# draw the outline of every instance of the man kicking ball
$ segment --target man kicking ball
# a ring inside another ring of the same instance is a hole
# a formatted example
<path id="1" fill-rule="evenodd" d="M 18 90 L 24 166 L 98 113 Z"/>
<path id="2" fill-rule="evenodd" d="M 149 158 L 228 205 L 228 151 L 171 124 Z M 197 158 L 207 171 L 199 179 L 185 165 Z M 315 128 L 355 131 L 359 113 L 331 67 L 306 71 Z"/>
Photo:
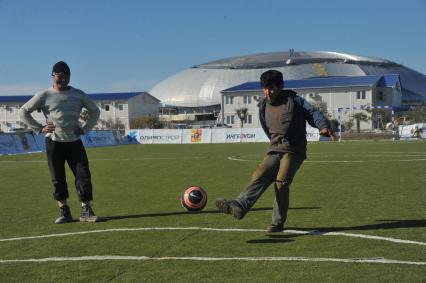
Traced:
<path id="1" fill-rule="evenodd" d="M 329 121 L 321 112 L 291 90 L 283 90 L 284 86 L 283 76 L 281 72 L 274 70 L 270 70 L 263 73 L 260 78 L 261 86 L 265 97 L 259 102 L 259 118 L 263 129 L 270 140 L 266 155 L 253 174 L 249 184 L 235 200 L 217 199 L 215 204 L 220 211 L 226 214 L 230 214 L 237 219 L 242 219 L 266 189 L 274 182 L 275 188 L 275 200 L 273 205 L 272 222 L 267 228 L 267 232 L 282 232 L 287 216 L 289 205 L 289 193 L 290 185 L 296 173 L 306 158 L 307 147 L 306 130 L 306 122 L 319 129 L 319 134 L 335 140 Z"/>

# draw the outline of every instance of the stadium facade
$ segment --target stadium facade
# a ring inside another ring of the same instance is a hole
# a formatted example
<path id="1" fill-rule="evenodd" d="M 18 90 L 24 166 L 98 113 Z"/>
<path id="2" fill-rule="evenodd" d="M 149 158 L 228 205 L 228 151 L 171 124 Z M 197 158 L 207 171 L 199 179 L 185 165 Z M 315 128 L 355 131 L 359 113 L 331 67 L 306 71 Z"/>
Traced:
<path id="1" fill-rule="evenodd" d="M 282 72 L 286 80 L 297 80 L 322 77 L 350 77 L 375 76 L 389 74 L 399 74 L 402 90 L 402 105 L 418 105 L 426 102 L 426 75 L 389 60 L 328 51 L 304 52 L 291 50 L 287 52 L 281 52 L 265 53 L 229 58 L 197 65 L 173 75 L 154 86 L 149 93 L 161 100 L 163 105 L 175 107 L 181 109 L 205 112 L 205 108 L 217 106 L 219 110 L 222 99 L 221 91 L 245 83 L 259 80 L 260 74 L 269 69 L 275 69 Z"/>

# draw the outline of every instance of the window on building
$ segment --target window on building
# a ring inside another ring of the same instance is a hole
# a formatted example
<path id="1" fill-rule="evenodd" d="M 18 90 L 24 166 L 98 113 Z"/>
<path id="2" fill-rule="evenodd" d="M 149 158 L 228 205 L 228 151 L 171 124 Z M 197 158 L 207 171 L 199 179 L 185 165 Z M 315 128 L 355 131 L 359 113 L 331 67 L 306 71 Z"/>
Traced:
<path id="1" fill-rule="evenodd" d="M 251 96 L 244 96 L 244 104 L 251 104 Z"/>
<path id="2" fill-rule="evenodd" d="M 356 94 L 356 98 L 359 99 L 366 99 L 366 91 L 364 90 L 360 91 L 357 91 Z"/>
<path id="3" fill-rule="evenodd" d="M 246 115 L 246 116 L 244 120 L 244 123 L 247 124 L 252 124 L 252 116 L 253 115 L 250 114 Z"/>
<path id="4" fill-rule="evenodd" d="M 110 111 L 110 105 L 105 105 L 105 111 Z"/>
<path id="5" fill-rule="evenodd" d="M 124 109 L 124 105 L 122 104 L 118 104 L 118 109 L 119 111 L 123 111 Z"/>
<path id="6" fill-rule="evenodd" d="M 234 124 L 234 115 L 227 115 L 226 118 L 226 124 L 230 125 Z"/>
<path id="7" fill-rule="evenodd" d="M 234 97 L 232 96 L 226 96 L 225 99 L 225 103 L 228 104 L 233 104 Z"/>
<path id="8" fill-rule="evenodd" d="M 383 101 L 384 99 L 385 93 L 384 95 L 383 91 L 378 91 L 377 96 L 377 98 L 379 101 Z"/>

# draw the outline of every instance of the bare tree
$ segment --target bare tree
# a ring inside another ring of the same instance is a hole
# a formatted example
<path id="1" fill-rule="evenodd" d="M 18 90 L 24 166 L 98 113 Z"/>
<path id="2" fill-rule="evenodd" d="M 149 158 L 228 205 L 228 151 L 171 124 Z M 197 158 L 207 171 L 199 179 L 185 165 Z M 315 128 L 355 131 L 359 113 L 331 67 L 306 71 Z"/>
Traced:
<path id="1" fill-rule="evenodd" d="M 244 122 L 247 116 L 247 114 L 248 108 L 244 107 L 242 108 L 240 108 L 236 110 L 236 113 L 238 117 L 240 120 L 241 124 L 241 128 L 243 128 Z"/>

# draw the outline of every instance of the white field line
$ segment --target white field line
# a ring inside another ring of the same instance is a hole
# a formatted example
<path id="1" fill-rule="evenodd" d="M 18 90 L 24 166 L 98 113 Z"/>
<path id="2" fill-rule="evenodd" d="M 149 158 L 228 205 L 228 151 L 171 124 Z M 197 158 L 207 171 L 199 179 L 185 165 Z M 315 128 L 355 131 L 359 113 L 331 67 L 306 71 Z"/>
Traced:
<path id="1" fill-rule="evenodd" d="M 94 256 L 68 257 L 57 257 L 20 259 L 0 259 L 0 263 L 29 263 L 52 262 L 75 261 L 109 261 L 113 260 L 138 261 L 146 261 L 150 260 L 155 261 L 185 260 L 198 261 L 291 261 L 314 262 L 328 262 L 351 263 L 366 263 L 389 264 L 421 265 L 426 265 L 426 262 L 405 261 L 382 258 L 320 258 L 298 257 L 159 257 L 137 256 L 97 255 L 96 255 Z"/>
<path id="2" fill-rule="evenodd" d="M 412 159 L 402 159 L 372 160 L 322 160 L 318 161 L 312 160 L 307 160 L 303 162 L 305 163 L 356 163 L 373 162 L 377 163 L 384 162 L 405 162 L 422 161 L 426 161 L 426 158 L 414 158 Z M 260 162 L 261 160 L 262 159 L 257 160 L 253 160 L 240 158 L 238 157 L 230 156 L 229 155 L 228 160 L 234 161 L 247 162 Z"/>
<path id="3" fill-rule="evenodd" d="M 70 236 L 97 233 L 120 232 L 147 231 L 156 231 L 160 230 L 164 231 L 181 230 L 193 230 L 206 231 L 229 232 L 265 232 L 265 230 L 259 229 L 233 229 L 219 228 L 197 227 L 144 227 L 142 228 L 119 228 L 87 231 L 63 233 L 59 234 L 52 234 L 33 236 L 0 239 L 0 242 L 15 241 L 27 240 L 34 239 L 41 239 L 46 238 Z M 284 233 L 295 234 L 317 235 L 326 236 L 342 236 L 360 238 L 385 241 L 397 243 L 402 244 L 410 244 L 426 246 L 426 242 L 422 242 L 386 237 L 371 235 L 350 233 L 340 232 L 318 232 L 312 231 L 290 230 L 285 230 Z"/>

